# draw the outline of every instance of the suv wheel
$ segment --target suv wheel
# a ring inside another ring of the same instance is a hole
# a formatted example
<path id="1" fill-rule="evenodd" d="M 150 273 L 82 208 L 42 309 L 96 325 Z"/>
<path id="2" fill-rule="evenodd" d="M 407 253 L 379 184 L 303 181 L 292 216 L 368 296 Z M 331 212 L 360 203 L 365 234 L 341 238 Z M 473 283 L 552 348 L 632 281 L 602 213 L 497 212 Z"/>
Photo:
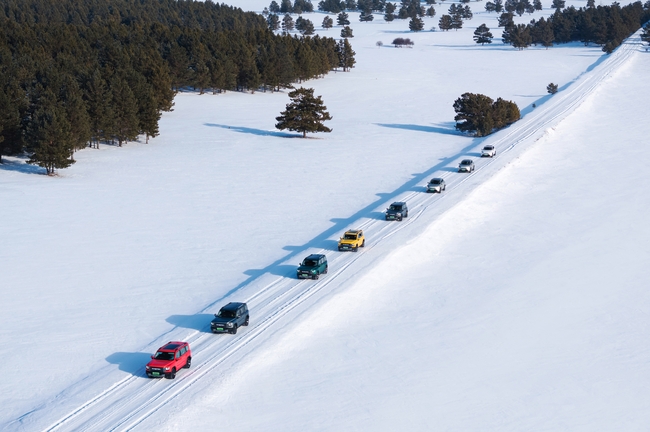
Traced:
<path id="1" fill-rule="evenodd" d="M 323 274 L 327 274 L 328 272 L 328 267 L 326 267 L 323 272 Z"/>
<path id="2" fill-rule="evenodd" d="M 404 220 L 403 219 L 403 217 L 401 214 L 397 220 L 400 221 Z"/>
<path id="3" fill-rule="evenodd" d="M 248 326 L 249 324 L 249 317 L 248 314 L 243 324 L 241 325 L 245 326 Z"/>
<path id="4" fill-rule="evenodd" d="M 189 369 L 191 366 L 191 357 L 188 357 L 187 361 L 184 367 L 184 368 Z"/>
<path id="5" fill-rule="evenodd" d="M 236 334 L 237 332 L 237 325 L 235 324 L 230 332 L 232 334 Z"/>
<path id="6" fill-rule="evenodd" d="M 407 211 L 404 216 L 405 218 L 408 217 L 408 211 Z"/>
<path id="7" fill-rule="evenodd" d="M 166 375 L 166 378 L 169 379 L 174 379 L 176 376 L 176 368 L 174 367 L 171 372 Z"/>
<path id="8" fill-rule="evenodd" d="M 312 276 L 312 279 L 315 280 L 319 279 L 319 275 L 317 274 L 316 274 Z"/>
<path id="9" fill-rule="evenodd" d="M 365 238 L 362 242 L 363 243 L 359 246 L 361 247 L 365 247 Z"/>

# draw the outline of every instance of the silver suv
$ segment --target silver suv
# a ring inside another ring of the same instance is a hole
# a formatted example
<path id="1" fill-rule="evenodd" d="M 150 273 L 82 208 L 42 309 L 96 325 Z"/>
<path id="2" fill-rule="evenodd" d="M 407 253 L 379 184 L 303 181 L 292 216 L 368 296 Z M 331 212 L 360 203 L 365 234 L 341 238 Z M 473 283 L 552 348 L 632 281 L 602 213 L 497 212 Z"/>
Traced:
<path id="1" fill-rule="evenodd" d="M 446 189 L 446 184 L 443 178 L 432 178 L 427 185 L 427 192 L 434 192 L 440 193 Z"/>
<path id="2" fill-rule="evenodd" d="M 474 171 L 475 168 L 474 163 L 471 159 L 466 159 L 461 161 L 459 165 L 458 172 L 466 172 L 470 173 Z"/>

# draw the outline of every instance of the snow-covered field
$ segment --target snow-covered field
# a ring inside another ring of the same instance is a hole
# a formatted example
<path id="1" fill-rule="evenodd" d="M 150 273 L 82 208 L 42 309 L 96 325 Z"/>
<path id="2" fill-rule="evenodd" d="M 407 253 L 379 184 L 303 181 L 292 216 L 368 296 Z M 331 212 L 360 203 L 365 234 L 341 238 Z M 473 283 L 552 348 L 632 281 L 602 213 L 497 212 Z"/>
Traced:
<path id="1" fill-rule="evenodd" d="M 646 222 L 650 204 L 645 185 L 650 175 L 644 170 L 649 57 L 635 37 L 608 58 L 597 48 L 577 44 L 517 51 L 501 44 L 495 14 L 481 13 L 484 3 L 471 4 L 475 16 L 461 31 L 409 33 L 405 21 L 353 23 L 357 68 L 304 84 L 315 88 L 331 112 L 333 132 L 304 140 L 274 130 L 274 119 L 289 101 L 285 93 L 205 95 L 179 94 L 174 111 L 163 116 L 160 136 L 149 142 L 77 152 L 78 164 L 50 179 L 16 159 L 0 167 L 0 272 L 3 276 L 0 333 L 10 357 L 0 398 L 0 430 L 208 430 L 216 427 L 243 430 L 646 430 L 650 420 L 648 329 L 650 228 Z M 458 135 L 453 128 L 453 101 L 466 91 L 516 101 L 525 117 L 513 126 L 482 140 Z M 194 365 L 173 381 L 145 379 L 143 366 L 157 346 L 174 339 L 191 341 Z M 210 316 L 228 301 L 248 301 L 252 325 L 233 336 L 208 334 Z M 318 281 L 294 280 L 295 265 L 307 254 L 320 251 L 329 255 L 330 273 Z M 364 227 L 369 245 L 358 254 L 336 252 L 336 241 L 345 228 Z M 473 157 L 489 141 L 500 151 L 494 160 L 477 160 L 477 171 L 469 176 L 454 172 L 459 159 Z M 412 212 L 405 222 L 383 222 L 381 211 L 394 200 L 406 200 Z M 496 36 L 493 46 L 475 46 L 471 33 L 484 22 Z M 422 193 L 427 179 L 442 175 L 450 186 L 442 196 Z M 413 49 L 377 48 L 400 35 L 416 41 Z M 450 4 L 442 4 L 425 28 L 433 27 Z M 259 11 L 266 3 L 250 0 L 236 5 Z M 544 89 L 552 81 L 562 90 L 551 98 Z M 323 13 L 306 14 L 319 28 Z M 337 28 L 318 33 L 338 36 Z"/>

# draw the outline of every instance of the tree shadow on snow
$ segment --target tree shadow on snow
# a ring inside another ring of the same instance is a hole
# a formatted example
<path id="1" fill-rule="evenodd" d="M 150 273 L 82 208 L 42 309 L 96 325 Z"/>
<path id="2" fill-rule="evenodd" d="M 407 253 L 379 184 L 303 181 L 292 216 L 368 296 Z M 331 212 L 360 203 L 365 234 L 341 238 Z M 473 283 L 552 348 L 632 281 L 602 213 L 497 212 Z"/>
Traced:
<path id="1" fill-rule="evenodd" d="M 198 313 L 200 314 L 188 315 L 172 315 L 166 319 L 167 322 L 177 327 L 186 328 L 205 332 L 209 332 L 210 328 L 209 327 L 210 323 L 214 316 L 213 314 Z"/>
<path id="2" fill-rule="evenodd" d="M 204 123 L 205 126 L 222 128 L 223 129 L 228 129 L 234 131 L 234 132 L 245 133 L 261 136 L 270 136 L 288 138 L 302 138 L 302 134 L 290 134 L 288 133 L 271 131 L 245 127 L 237 126 L 222 125 L 218 124 L 210 123 Z"/>
<path id="3" fill-rule="evenodd" d="M 455 123 L 450 123 L 454 126 L 448 127 L 450 125 L 446 124 L 435 126 L 431 126 L 408 124 L 394 124 L 376 123 L 376 125 L 383 127 L 415 131 L 433 133 L 443 134 L 450 135 L 463 135 L 459 132 L 455 129 Z"/>
<path id="4" fill-rule="evenodd" d="M 129 373 L 135 376 L 140 376 L 145 377 L 145 366 L 151 359 L 151 353 L 135 352 L 116 352 L 105 358 L 109 363 L 118 365 L 119 370 Z"/>
<path id="5" fill-rule="evenodd" d="M 18 160 L 19 161 L 11 160 L 4 158 L 0 164 L 0 170 L 11 171 L 18 172 L 26 174 L 30 174 L 45 175 L 47 171 L 43 168 L 35 165 L 27 164 L 26 162 Z"/>

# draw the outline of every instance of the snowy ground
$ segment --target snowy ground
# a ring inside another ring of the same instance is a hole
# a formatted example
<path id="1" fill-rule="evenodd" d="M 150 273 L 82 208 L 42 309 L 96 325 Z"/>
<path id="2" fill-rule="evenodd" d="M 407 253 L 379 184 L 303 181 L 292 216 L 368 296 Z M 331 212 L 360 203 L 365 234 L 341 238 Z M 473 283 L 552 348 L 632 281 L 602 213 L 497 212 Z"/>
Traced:
<path id="1" fill-rule="evenodd" d="M 274 119 L 288 101 L 286 94 L 178 95 L 174 112 L 162 117 L 161 136 L 145 144 L 79 152 L 75 166 L 50 179 L 16 160 L 0 167 L 2 303 L 0 307 L 0 336 L 20 353 L 3 382 L 1 428 L 10 430 L 73 429 L 203 430 L 213 426 L 265 430 L 644 430 L 649 421 L 647 330 L 649 230 L 644 218 L 649 206 L 645 185 L 649 174 L 633 169 L 645 151 L 648 54 L 636 51 L 638 38 L 624 48 L 632 54 L 605 59 L 598 47 L 573 45 L 519 52 L 499 43 L 480 48 L 470 39 L 475 27 L 484 22 L 500 37 L 494 19 L 472 5 L 476 16 L 459 32 L 408 33 L 406 22 L 353 24 L 358 68 L 310 82 L 334 116 L 331 133 L 304 140 L 273 130 Z M 485 141 L 457 135 L 453 128 L 453 101 L 467 90 L 516 101 L 525 115 L 520 123 L 487 139 L 498 146 L 498 158 L 476 162 L 480 170 L 468 177 L 453 172 L 459 158 L 474 157 Z M 149 354 L 168 339 L 188 339 L 194 348 L 195 367 L 173 381 L 149 381 L 142 376 Z M 231 299 L 250 302 L 252 325 L 234 337 L 206 334 L 210 314 Z M 309 253 L 326 250 L 333 271 L 317 283 L 292 280 L 296 263 Z M 334 243 L 343 230 L 364 226 L 370 246 L 360 254 L 338 254 Z M 396 198 L 408 200 L 412 216 L 401 224 L 381 221 L 381 211 Z M 441 196 L 424 195 L 422 186 L 435 174 L 447 178 L 451 188 Z M 414 49 L 376 48 L 375 41 L 389 42 L 399 35 L 416 40 Z M 561 92 L 551 98 L 544 91 L 549 82 L 560 84 Z M 429 29 L 449 6 L 445 3 L 427 23 Z M 243 9 L 262 9 L 251 0 Z M 319 26 L 322 13 L 309 17 Z"/>

